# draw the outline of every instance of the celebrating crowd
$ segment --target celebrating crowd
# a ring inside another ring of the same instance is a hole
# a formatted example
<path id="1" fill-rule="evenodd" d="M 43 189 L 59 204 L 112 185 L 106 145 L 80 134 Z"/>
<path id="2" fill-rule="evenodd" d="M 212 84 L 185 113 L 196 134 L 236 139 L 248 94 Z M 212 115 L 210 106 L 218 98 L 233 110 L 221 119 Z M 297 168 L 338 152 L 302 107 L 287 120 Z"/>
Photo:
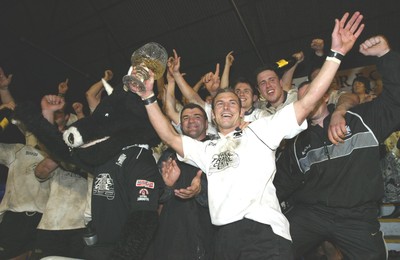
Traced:
<path id="1" fill-rule="evenodd" d="M 8 167 L 6 190 L 0 205 L 0 259 L 40 259 L 51 255 L 79 259 L 144 259 L 148 260 L 229 259 L 316 259 L 318 248 L 324 250 L 326 259 L 387 259 L 387 250 L 378 220 L 384 189 L 380 165 L 382 143 L 400 127 L 400 55 L 391 49 L 387 40 L 382 34 L 365 39 L 358 48 L 360 55 L 376 57 L 376 65 L 383 82 L 382 93 L 374 93 L 367 78 L 359 76 L 353 81 L 352 92 L 339 91 L 332 83 L 342 61 L 363 32 L 362 13 L 356 12 L 335 20 L 329 52 L 323 51 L 323 41 L 317 38 L 311 42 L 315 62 L 310 64 L 309 79 L 297 86 L 292 83 L 295 69 L 305 60 L 303 51 L 292 54 L 295 61 L 291 66 L 281 69 L 268 65 L 255 69 L 255 80 L 239 77 L 230 84 L 230 70 L 234 63 L 233 51 L 227 54 L 221 77 L 219 63 L 192 87 L 181 71 L 181 58 L 176 49 L 168 60 L 164 77 L 155 81 L 153 72 L 149 70 L 150 77 L 144 81 L 145 90 L 131 82 L 118 89 L 107 84 L 113 77 L 112 70 L 105 70 L 103 78 L 87 89 L 86 98 L 90 113 L 85 114 L 82 103 L 69 103 L 66 99 L 69 80 L 59 83 L 57 95 L 47 95 L 42 98 L 37 116 L 24 116 L 29 111 L 11 97 L 12 75 L 7 76 L 0 68 L 0 111 L 15 111 L 15 123 L 25 137 L 25 143 L 0 143 L 0 163 Z M 130 118 L 143 135 L 122 129 Z M 129 117 L 115 122 L 115 111 Z M 127 100 L 140 106 L 130 109 L 125 108 Z M 182 95 L 181 101 L 176 95 L 176 85 Z M 133 78 L 137 72 L 133 67 L 129 72 Z M 59 140 L 63 149 L 54 149 Z M 109 101 L 112 95 L 118 102 Z"/>

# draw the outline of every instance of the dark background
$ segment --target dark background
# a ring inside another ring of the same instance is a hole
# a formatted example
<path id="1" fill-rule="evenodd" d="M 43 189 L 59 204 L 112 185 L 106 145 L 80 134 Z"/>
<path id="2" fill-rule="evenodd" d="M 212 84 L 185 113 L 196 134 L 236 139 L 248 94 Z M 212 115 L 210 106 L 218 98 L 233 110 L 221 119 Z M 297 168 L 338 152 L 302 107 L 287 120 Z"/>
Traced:
<path id="1" fill-rule="evenodd" d="M 174 47 L 182 58 L 181 63 L 181 72 L 187 72 L 186 80 L 193 85 L 204 73 L 215 70 L 215 64 L 219 61 L 222 70 L 227 53 L 233 49 L 235 60 L 231 73 L 231 79 L 241 76 L 254 78 L 252 73 L 260 65 L 277 60 L 300 50 L 309 51 L 311 39 L 319 37 L 325 39 L 326 45 L 330 46 L 330 36 L 334 23 L 334 18 L 340 18 L 345 11 L 353 12 L 359 10 L 364 14 L 366 27 L 357 44 L 374 34 L 383 34 L 388 37 L 394 49 L 399 49 L 400 3 L 396 0 L 329 0 L 291 0 L 125 0 L 0 0 L 0 65 L 6 73 L 14 75 L 10 89 L 17 100 L 39 100 L 45 94 L 56 93 L 58 84 L 68 78 L 70 90 L 67 97 L 68 101 L 85 101 L 84 94 L 87 89 L 101 78 L 105 69 L 113 69 L 114 79 L 110 82 L 114 87 L 121 86 L 121 80 L 130 65 L 130 57 L 133 51 L 150 41 L 155 41 L 163 45 L 171 56 Z M 371 64 L 372 60 L 359 55 L 356 46 L 342 64 L 342 68 Z M 299 67 L 297 75 L 306 73 Z"/>

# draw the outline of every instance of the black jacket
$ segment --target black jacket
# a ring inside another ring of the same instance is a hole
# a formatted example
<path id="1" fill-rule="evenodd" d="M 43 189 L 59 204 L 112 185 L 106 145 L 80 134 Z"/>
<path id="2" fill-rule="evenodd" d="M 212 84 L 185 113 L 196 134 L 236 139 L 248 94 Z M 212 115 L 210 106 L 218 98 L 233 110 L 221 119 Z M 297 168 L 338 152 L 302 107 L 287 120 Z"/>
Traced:
<path id="1" fill-rule="evenodd" d="M 327 133 L 330 119 L 330 115 L 324 119 L 324 128 L 317 126 L 310 126 L 290 142 L 277 164 L 277 172 L 274 183 L 277 189 L 277 195 L 281 200 L 286 199 L 291 195 L 295 203 L 310 204 L 317 204 L 332 207 L 350 208 L 380 201 L 383 194 L 383 182 L 379 162 L 380 155 L 379 146 L 392 132 L 399 129 L 400 125 L 400 54 L 391 51 L 377 60 L 377 67 L 382 76 L 384 86 L 382 94 L 374 100 L 357 106 L 346 113 L 345 118 L 349 133 L 343 144 L 334 145 L 329 141 Z"/>

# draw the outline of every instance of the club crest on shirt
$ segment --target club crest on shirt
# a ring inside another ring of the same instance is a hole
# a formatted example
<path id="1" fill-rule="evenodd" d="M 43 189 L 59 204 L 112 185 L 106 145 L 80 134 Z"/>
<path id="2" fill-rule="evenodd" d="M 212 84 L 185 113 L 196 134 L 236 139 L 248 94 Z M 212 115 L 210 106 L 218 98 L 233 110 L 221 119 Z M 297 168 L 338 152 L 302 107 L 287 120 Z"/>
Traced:
<path id="1" fill-rule="evenodd" d="M 147 189 L 145 188 L 141 189 L 140 188 L 139 195 L 137 198 L 137 201 L 149 201 L 148 195 L 149 193 Z"/>
<path id="2" fill-rule="evenodd" d="M 115 196 L 115 193 L 113 180 L 110 175 L 111 174 L 106 173 L 102 173 L 98 175 L 94 181 L 93 194 L 93 195 L 106 197 L 109 200 L 113 200 Z"/>
<path id="3" fill-rule="evenodd" d="M 116 164 L 119 166 L 122 166 L 123 163 L 127 157 L 126 155 L 122 153 L 119 157 L 117 161 L 116 160 Z"/>
<path id="4" fill-rule="evenodd" d="M 352 133 L 349 125 L 346 125 L 345 127 L 347 132 L 345 136 L 346 137 L 348 137 L 352 135 Z"/>
<path id="5" fill-rule="evenodd" d="M 239 164 L 240 160 L 238 155 L 234 152 L 228 150 L 213 156 L 213 158 L 210 167 L 210 171 L 209 175 L 210 175 L 214 172 L 218 172 L 230 167 L 232 167 L 236 168 Z"/>

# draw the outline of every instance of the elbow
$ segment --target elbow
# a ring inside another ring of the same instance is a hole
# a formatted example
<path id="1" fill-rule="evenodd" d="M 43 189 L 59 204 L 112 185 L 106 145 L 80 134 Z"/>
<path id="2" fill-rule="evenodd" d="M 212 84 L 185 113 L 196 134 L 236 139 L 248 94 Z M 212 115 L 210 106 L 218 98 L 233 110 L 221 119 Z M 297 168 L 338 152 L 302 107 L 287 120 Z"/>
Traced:
<path id="1" fill-rule="evenodd" d="M 93 96 L 91 92 L 89 91 L 88 90 L 85 94 L 86 99 L 91 99 Z"/>

